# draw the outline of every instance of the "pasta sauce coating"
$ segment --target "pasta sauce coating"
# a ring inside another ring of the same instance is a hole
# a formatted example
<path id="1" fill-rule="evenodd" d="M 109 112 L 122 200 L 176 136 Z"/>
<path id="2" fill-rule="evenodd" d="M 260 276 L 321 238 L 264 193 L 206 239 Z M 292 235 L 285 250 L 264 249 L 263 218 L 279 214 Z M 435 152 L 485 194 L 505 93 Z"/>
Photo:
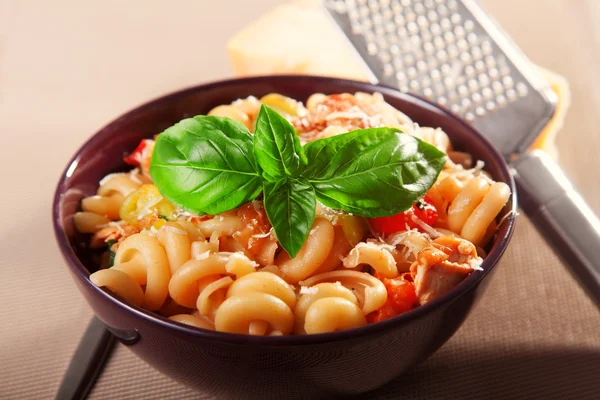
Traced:
<path id="1" fill-rule="evenodd" d="M 398 128 L 435 146 L 449 155 L 446 165 L 426 195 L 409 210 L 394 216 L 372 219 L 332 210 L 317 202 L 316 217 L 306 241 L 293 259 L 279 244 L 260 198 L 218 215 L 195 215 L 178 208 L 163 197 L 150 179 L 149 168 L 155 140 L 146 138 L 124 161 L 136 168 L 129 172 L 110 174 L 101 181 L 97 193 L 82 200 L 81 211 L 74 215 L 74 224 L 78 231 L 91 236 L 90 247 L 107 249 L 106 264 L 89 277 L 95 285 L 106 288 L 124 300 L 170 319 L 195 328 L 242 334 L 272 336 L 323 333 L 355 328 L 392 318 L 438 298 L 453 288 L 481 265 L 481 253 L 501 223 L 498 216 L 511 195 L 508 185 L 493 180 L 469 154 L 455 151 L 446 133 L 439 128 L 421 127 L 387 103 L 381 94 L 355 93 L 324 94 L 316 93 L 308 98 L 306 104 L 273 92 L 260 98 L 250 97 L 215 107 L 209 114 L 234 119 L 253 131 L 261 105 L 268 104 L 292 123 L 302 143 L 359 129 L 385 126 Z"/>

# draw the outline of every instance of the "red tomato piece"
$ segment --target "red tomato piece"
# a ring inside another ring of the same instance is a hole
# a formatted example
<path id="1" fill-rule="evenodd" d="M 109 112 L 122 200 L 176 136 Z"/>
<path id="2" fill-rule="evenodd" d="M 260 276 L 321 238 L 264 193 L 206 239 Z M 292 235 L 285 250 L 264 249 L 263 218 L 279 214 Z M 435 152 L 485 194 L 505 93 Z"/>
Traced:
<path id="1" fill-rule="evenodd" d="M 143 152 L 147 145 L 149 140 L 143 138 L 133 152 L 128 155 L 129 156 L 124 157 L 124 162 L 135 167 L 137 167 L 141 164 L 143 156 Z"/>
<path id="2" fill-rule="evenodd" d="M 413 220 L 412 216 L 414 215 L 426 224 L 432 226 L 438 220 L 438 213 L 429 196 L 425 196 L 415 203 L 409 210 L 392 216 L 375 218 L 369 219 L 369 224 L 372 230 L 382 236 L 387 236 L 396 232 L 411 229 L 416 229 L 424 233 L 423 228 Z"/>
<path id="3" fill-rule="evenodd" d="M 414 284 L 403 275 L 397 278 L 390 279 L 377 276 L 384 284 L 388 293 L 388 297 L 386 303 L 379 309 L 367 315 L 367 321 L 370 323 L 382 321 L 404 313 L 414 308 L 417 302 L 417 297 Z"/>

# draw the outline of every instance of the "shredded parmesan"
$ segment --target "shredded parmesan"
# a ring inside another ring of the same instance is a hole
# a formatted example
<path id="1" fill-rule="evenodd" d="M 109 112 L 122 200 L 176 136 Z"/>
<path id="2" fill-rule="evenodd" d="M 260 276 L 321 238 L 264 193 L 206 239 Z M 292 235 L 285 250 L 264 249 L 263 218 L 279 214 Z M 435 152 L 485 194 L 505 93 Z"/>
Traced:
<path id="1" fill-rule="evenodd" d="M 113 227 L 115 227 L 120 234 L 123 235 L 125 234 L 125 232 L 121 225 L 123 225 L 119 222 L 112 221 L 107 224 L 107 225 Z"/>
<path id="2" fill-rule="evenodd" d="M 313 287 L 301 286 L 300 289 L 300 294 L 302 295 L 309 294 L 313 295 L 318 293 L 318 289 L 317 287 Z"/>
<path id="3" fill-rule="evenodd" d="M 273 230 L 273 227 L 271 227 L 271 228 L 268 232 L 261 234 L 256 234 L 252 235 L 252 238 L 265 238 L 270 236 Z"/>
<path id="4" fill-rule="evenodd" d="M 196 255 L 195 258 L 196 260 L 200 260 L 207 259 L 210 255 L 210 251 L 208 250 L 204 252 Z"/>
<path id="5" fill-rule="evenodd" d="M 362 111 L 357 111 L 353 112 L 349 111 L 340 111 L 336 112 L 333 112 L 326 116 L 324 120 L 329 121 L 337 119 L 368 119 L 369 117 L 367 114 Z"/>
<path id="6" fill-rule="evenodd" d="M 254 199 L 256 200 L 252 200 L 252 202 L 251 202 L 255 210 L 255 211 L 260 212 L 262 208 L 262 203 L 258 200 Z"/>
<path id="7" fill-rule="evenodd" d="M 471 258 L 468 262 L 469 266 L 474 270 L 483 271 L 483 269 L 481 266 L 483 262 L 483 259 L 480 257 L 476 257 L 478 258 Z"/>
<path id="8" fill-rule="evenodd" d="M 414 214 L 412 214 L 411 217 L 412 221 L 415 223 L 433 238 L 436 238 L 444 236 L 443 234 L 439 232 L 429 225 L 424 222 Z"/>
<path id="9" fill-rule="evenodd" d="M 161 201 L 163 200 L 163 196 L 159 196 L 155 201 L 144 205 L 143 209 L 139 212 L 137 220 L 141 220 L 152 212 L 151 209 Z"/>
<path id="10" fill-rule="evenodd" d="M 178 234 L 187 235 L 187 232 L 183 230 L 176 227 L 167 225 L 163 225 L 159 230 L 164 230 L 173 233 Z"/>
<path id="11" fill-rule="evenodd" d="M 366 242 L 361 242 L 357 244 L 353 250 L 362 248 L 364 247 L 374 249 L 379 249 L 391 251 L 395 250 L 395 247 L 386 243 L 370 241 Z"/>
<path id="12" fill-rule="evenodd" d="M 139 170 L 137 167 L 129 172 L 129 176 L 132 182 L 142 185 L 143 183 L 137 176 L 138 173 L 139 175 Z"/>

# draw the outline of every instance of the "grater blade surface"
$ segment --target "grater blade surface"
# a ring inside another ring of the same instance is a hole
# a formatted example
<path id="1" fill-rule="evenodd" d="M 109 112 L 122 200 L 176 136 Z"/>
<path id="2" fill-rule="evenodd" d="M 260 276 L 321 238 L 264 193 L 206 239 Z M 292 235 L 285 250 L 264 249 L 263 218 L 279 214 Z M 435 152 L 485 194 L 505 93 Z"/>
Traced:
<path id="1" fill-rule="evenodd" d="M 553 115 L 556 100 L 554 93 L 538 74 L 533 65 L 510 39 L 473 0 L 323 0 L 324 7 L 348 39 L 378 82 L 402 91 L 420 95 L 460 116 L 489 138 L 505 156 L 525 151 Z"/>

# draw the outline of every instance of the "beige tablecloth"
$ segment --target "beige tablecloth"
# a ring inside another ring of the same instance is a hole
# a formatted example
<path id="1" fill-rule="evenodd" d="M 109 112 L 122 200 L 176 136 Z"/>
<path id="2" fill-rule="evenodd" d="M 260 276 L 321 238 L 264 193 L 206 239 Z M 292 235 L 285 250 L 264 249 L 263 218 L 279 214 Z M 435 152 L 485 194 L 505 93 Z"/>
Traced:
<path id="1" fill-rule="evenodd" d="M 54 242 L 50 221 L 50 204 L 54 185 L 68 157 L 95 130 L 125 110 L 165 92 L 232 74 L 223 44 L 233 32 L 275 4 L 277 0 L 186 1 L 168 2 L 107 0 L 103 2 L 0 0 L 0 243 L 0 399 L 43 399 L 53 397 L 66 367 L 91 314 L 68 275 Z M 592 398 L 600 397 L 600 315 L 527 220 L 521 217 L 511 246 L 498 269 L 485 297 L 462 328 L 436 355 L 410 373 L 378 391 L 378 398 Z M 567 76 L 573 88 L 572 107 L 559 140 L 562 164 L 595 210 L 600 213 L 600 134 L 600 75 L 600 2 L 593 0 L 488 0 L 483 3 L 534 61 Z M 122 346 L 117 347 L 90 398 L 99 399 L 159 398 L 207 398 L 156 372 Z"/>

